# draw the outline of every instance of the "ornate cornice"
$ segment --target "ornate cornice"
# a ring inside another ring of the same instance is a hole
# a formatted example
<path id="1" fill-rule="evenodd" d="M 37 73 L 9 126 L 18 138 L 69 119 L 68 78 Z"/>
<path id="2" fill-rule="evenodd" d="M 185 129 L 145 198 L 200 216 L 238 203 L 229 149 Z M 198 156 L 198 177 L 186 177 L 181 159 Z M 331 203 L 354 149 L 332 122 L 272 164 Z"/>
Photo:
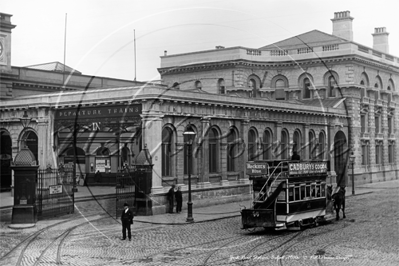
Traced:
<path id="1" fill-rule="evenodd" d="M 294 61 L 294 60 L 279 62 L 267 62 L 251 61 L 243 59 L 196 64 L 182 66 L 162 68 L 158 68 L 159 73 L 162 75 L 181 73 L 185 73 L 216 70 L 232 68 L 248 68 L 269 69 L 286 67 L 303 66 L 333 64 L 344 62 L 352 61 L 367 65 L 392 72 L 396 72 L 399 73 L 399 67 L 392 66 L 370 59 L 362 57 L 358 55 L 348 55 L 346 56 L 339 56 L 324 58 L 319 58 L 305 59 Z"/>

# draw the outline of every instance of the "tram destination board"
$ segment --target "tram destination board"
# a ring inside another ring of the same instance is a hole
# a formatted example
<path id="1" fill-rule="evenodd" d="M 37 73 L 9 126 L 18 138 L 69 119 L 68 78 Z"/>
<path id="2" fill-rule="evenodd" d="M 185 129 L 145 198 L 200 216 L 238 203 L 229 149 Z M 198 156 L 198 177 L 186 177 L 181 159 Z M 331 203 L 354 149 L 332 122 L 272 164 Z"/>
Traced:
<path id="1" fill-rule="evenodd" d="M 296 163 L 289 163 L 289 175 L 297 175 L 316 174 L 326 174 L 328 169 L 326 168 L 328 167 L 327 162 L 300 162 Z"/>
<path id="2" fill-rule="evenodd" d="M 263 162 L 247 162 L 246 167 L 246 173 L 247 175 L 256 176 L 266 175 L 268 174 L 268 170 L 267 163 Z"/>

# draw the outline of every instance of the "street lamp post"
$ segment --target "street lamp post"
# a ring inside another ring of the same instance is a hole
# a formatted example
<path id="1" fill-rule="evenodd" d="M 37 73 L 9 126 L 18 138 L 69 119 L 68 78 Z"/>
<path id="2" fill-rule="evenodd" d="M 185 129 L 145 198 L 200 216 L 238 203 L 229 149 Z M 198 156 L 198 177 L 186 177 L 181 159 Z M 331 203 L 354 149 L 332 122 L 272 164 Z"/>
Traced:
<path id="1" fill-rule="evenodd" d="M 353 153 L 350 155 L 350 159 L 352 170 L 352 175 L 351 179 L 352 183 L 352 195 L 355 195 L 355 189 L 354 174 L 354 167 L 355 159 L 355 155 Z"/>
<path id="2" fill-rule="evenodd" d="M 24 114 L 22 118 L 20 118 L 20 121 L 23 127 L 23 129 L 27 128 L 29 125 L 31 121 L 31 118 L 28 117 L 27 112 L 28 111 L 24 111 Z"/>
<path id="3" fill-rule="evenodd" d="M 186 221 L 192 223 L 190 222 L 194 222 L 194 221 L 192 213 L 192 206 L 193 204 L 191 200 L 191 178 L 192 158 L 192 145 L 196 135 L 196 133 L 193 129 L 190 123 L 183 134 L 183 135 L 185 139 L 185 142 L 187 146 L 188 166 L 187 168 L 188 172 L 188 199 L 187 206 L 188 210 L 187 217 Z"/>

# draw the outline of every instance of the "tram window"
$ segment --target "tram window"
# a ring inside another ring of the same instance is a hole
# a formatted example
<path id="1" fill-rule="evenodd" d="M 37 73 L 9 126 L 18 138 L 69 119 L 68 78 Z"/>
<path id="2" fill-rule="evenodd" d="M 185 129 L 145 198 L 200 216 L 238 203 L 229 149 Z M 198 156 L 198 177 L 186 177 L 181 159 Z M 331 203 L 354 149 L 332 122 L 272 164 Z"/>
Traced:
<path id="1" fill-rule="evenodd" d="M 305 194 L 305 187 L 306 186 L 302 185 L 300 187 L 300 198 L 301 200 L 305 199 L 306 195 Z"/>
<path id="2" fill-rule="evenodd" d="M 307 184 L 306 187 L 306 198 L 310 198 L 311 197 L 310 184 Z"/>
<path id="3" fill-rule="evenodd" d="M 290 187 L 289 190 L 289 201 L 294 201 L 294 187 Z"/>
<path id="4" fill-rule="evenodd" d="M 298 187 L 293 188 L 295 189 L 294 200 L 297 201 L 295 200 L 300 200 L 300 188 Z"/>
<path id="5" fill-rule="evenodd" d="M 321 190 L 320 183 L 317 183 L 316 186 L 316 197 L 321 197 L 320 192 Z"/>
<path id="6" fill-rule="evenodd" d="M 284 190 L 282 190 L 278 196 L 277 201 L 284 201 L 282 202 L 286 201 L 286 191 Z"/>

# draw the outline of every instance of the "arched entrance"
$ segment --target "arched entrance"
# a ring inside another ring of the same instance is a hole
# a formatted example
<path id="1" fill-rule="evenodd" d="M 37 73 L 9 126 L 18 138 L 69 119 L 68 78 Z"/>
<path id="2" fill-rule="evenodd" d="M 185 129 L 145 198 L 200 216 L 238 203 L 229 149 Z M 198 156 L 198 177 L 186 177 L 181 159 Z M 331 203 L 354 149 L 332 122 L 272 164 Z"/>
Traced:
<path id="1" fill-rule="evenodd" d="M 1 191 L 6 191 L 11 189 L 12 176 L 11 173 L 11 167 L 10 169 L 12 158 L 12 143 L 11 138 L 9 132 L 2 130 L 1 133 L 0 140 L 1 144 L 0 149 L 0 159 L 1 163 L 0 174 L 0 187 Z"/>
<path id="2" fill-rule="evenodd" d="M 334 164 L 336 175 L 336 180 L 337 186 L 346 186 L 347 184 L 347 167 L 348 154 L 349 152 L 347 139 L 345 135 L 342 131 L 340 131 L 335 135 L 334 140 Z"/>
<path id="3" fill-rule="evenodd" d="M 21 148 L 25 145 L 31 150 L 34 155 L 35 156 L 37 165 L 41 164 L 40 163 L 38 159 L 38 138 L 37 134 L 33 131 L 32 130 L 28 130 L 23 133 L 23 137 L 21 139 L 21 144 L 20 146 Z"/>

